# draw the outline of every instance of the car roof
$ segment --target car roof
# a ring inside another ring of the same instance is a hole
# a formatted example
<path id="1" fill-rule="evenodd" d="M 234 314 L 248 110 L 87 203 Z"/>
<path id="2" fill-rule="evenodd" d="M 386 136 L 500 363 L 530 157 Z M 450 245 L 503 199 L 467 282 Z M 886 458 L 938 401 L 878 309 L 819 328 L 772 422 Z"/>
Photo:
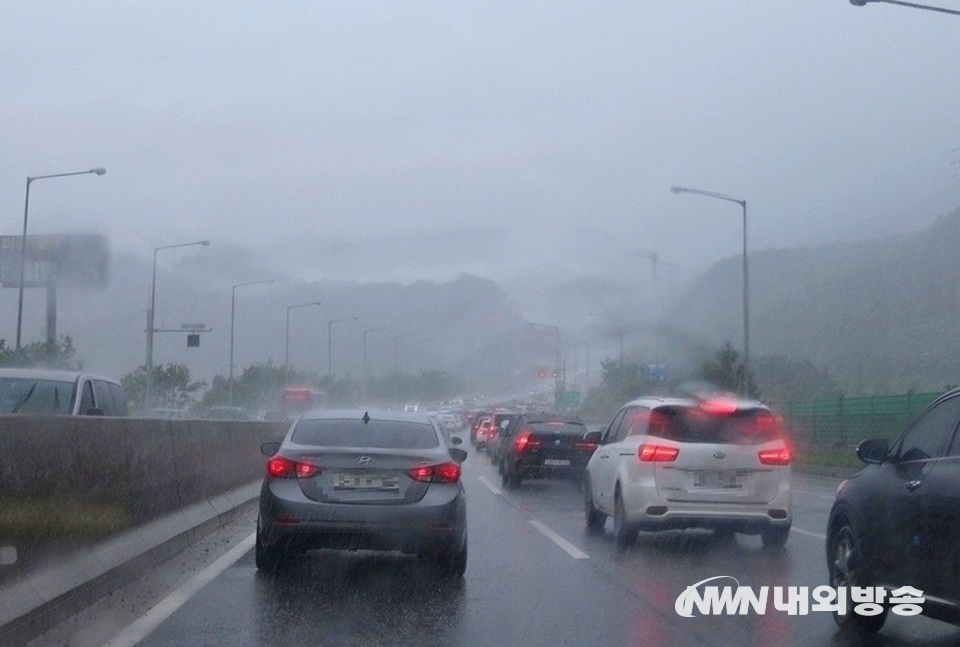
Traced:
<path id="1" fill-rule="evenodd" d="M 373 409 L 319 409 L 305 412 L 300 416 L 300 420 L 361 419 L 368 414 L 371 420 L 421 423 L 433 426 L 433 420 L 430 414 L 419 412 L 386 411 Z"/>
<path id="2" fill-rule="evenodd" d="M 87 377 L 106 381 L 114 383 L 119 383 L 116 379 L 84 372 L 78 371 L 36 368 L 0 368 L 0 378 L 4 377 L 49 380 L 74 382 L 82 377 Z"/>
<path id="3" fill-rule="evenodd" d="M 672 406 L 689 407 L 697 406 L 705 402 L 716 401 L 727 402 L 736 406 L 737 410 L 750 410 L 755 409 L 768 410 L 767 406 L 756 400 L 743 398 L 730 394 L 719 395 L 699 398 L 691 397 L 641 396 L 622 405 L 621 409 L 630 406 L 643 406 L 653 408 Z"/>

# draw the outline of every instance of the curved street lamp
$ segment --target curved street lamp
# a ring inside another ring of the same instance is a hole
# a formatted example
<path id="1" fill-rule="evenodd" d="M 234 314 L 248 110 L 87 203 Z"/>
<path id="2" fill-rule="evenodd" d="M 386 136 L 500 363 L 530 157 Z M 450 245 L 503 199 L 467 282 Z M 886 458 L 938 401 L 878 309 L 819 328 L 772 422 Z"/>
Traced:
<path id="1" fill-rule="evenodd" d="M 21 347 L 22 318 L 23 308 L 26 253 L 26 245 L 30 188 L 31 183 L 37 180 L 81 175 L 92 174 L 100 176 L 106 174 L 106 168 L 98 167 L 89 170 L 36 176 L 27 176 L 26 181 L 25 202 L 23 222 L 23 232 L 21 241 L 20 276 L 19 287 L 16 338 L 16 350 Z"/>
<path id="2" fill-rule="evenodd" d="M 156 285 L 157 253 L 163 250 L 191 246 L 207 246 L 211 243 L 208 240 L 154 247 L 152 276 L 150 292 L 150 303 L 147 315 L 147 337 L 146 360 L 146 379 L 144 405 L 146 409 L 152 404 L 153 388 L 153 357 L 155 325 L 155 303 Z"/>
<path id="3" fill-rule="evenodd" d="M 939 7 L 908 2 L 900 0 L 849 0 L 851 5 L 862 7 L 869 3 L 874 3 L 879 2 L 896 5 L 925 10 L 949 14 L 956 15 L 960 15 L 960 10 L 955 10 Z"/>
<path id="4" fill-rule="evenodd" d="M 749 395 L 749 335 L 748 276 L 747 233 L 747 204 L 746 200 L 724 194 L 679 186 L 672 186 L 671 191 L 676 194 L 683 193 L 688 193 L 736 203 L 742 207 L 743 233 L 743 293 L 742 297 L 743 303 L 743 359 L 744 371 L 742 387 L 742 394 L 745 396 Z"/>
<path id="5" fill-rule="evenodd" d="M 291 310 L 313 306 L 319 306 L 323 304 L 319 301 L 315 301 L 289 306 L 286 309 L 285 342 L 284 382 L 287 383 L 289 379 L 288 375 L 289 367 L 289 351 L 290 329 L 290 314 Z"/>
<path id="6" fill-rule="evenodd" d="M 229 372 L 228 399 L 230 406 L 233 406 L 234 370 L 234 335 L 235 313 L 235 296 L 237 288 L 262 284 L 273 283 L 274 279 L 268 279 L 235 284 L 232 287 L 231 313 L 230 336 L 230 349 Z"/>

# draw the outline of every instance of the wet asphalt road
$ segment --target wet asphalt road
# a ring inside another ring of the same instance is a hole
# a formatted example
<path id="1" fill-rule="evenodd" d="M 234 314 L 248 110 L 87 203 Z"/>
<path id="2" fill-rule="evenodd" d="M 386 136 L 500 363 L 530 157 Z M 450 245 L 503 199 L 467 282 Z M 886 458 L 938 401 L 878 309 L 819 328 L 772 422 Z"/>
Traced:
<path id="1" fill-rule="evenodd" d="M 464 581 L 454 584 L 419 565 L 415 559 L 393 554 L 309 552 L 289 572 L 265 577 L 256 571 L 250 549 L 145 636 L 140 644 L 157 646 L 176 645 L 545 645 L 830 645 L 865 644 L 839 637 L 829 613 L 812 611 L 803 616 L 770 609 L 763 615 L 680 618 L 674 604 L 686 586 L 720 575 L 733 576 L 744 586 L 819 586 L 827 583 L 823 534 L 836 480 L 794 474 L 794 528 L 783 550 L 765 550 L 757 537 L 715 538 L 710 532 L 690 531 L 640 535 L 637 545 L 620 552 L 613 543 L 610 519 L 603 537 L 585 533 L 579 485 L 564 481 L 527 481 L 517 490 L 502 491 L 499 477 L 487 458 L 474 451 L 463 467 L 468 499 L 469 561 Z M 891 617 L 875 645 L 960 645 L 960 629 L 925 618 Z"/>

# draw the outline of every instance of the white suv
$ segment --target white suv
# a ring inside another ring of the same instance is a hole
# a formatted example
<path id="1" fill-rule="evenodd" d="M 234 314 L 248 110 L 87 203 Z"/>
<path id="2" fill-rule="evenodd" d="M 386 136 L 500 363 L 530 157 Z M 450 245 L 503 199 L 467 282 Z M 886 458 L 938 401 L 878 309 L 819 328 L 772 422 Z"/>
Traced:
<path id="1" fill-rule="evenodd" d="M 705 527 L 720 533 L 760 534 L 764 545 L 779 547 L 786 543 L 791 525 L 791 452 L 780 418 L 759 402 L 731 398 L 705 399 L 645 397 L 624 405 L 604 432 L 592 432 L 600 444 L 587 465 L 585 483 L 585 512 L 588 529 L 602 533 L 607 515 L 613 517 L 616 540 L 621 547 L 634 543 L 640 530 L 649 531 Z"/>

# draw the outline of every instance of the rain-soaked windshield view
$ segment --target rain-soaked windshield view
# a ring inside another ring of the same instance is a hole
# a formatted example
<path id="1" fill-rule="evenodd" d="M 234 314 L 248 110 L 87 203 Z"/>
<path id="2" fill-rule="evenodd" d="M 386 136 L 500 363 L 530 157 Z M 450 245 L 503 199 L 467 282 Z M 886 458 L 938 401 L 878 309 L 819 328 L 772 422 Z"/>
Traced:
<path id="1" fill-rule="evenodd" d="M 238 1 L 0 0 L 0 540 L 0 645 L 65 646 L 468 645 L 960 646 L 960 81 L 960 0 L 740 0 Z"/>

